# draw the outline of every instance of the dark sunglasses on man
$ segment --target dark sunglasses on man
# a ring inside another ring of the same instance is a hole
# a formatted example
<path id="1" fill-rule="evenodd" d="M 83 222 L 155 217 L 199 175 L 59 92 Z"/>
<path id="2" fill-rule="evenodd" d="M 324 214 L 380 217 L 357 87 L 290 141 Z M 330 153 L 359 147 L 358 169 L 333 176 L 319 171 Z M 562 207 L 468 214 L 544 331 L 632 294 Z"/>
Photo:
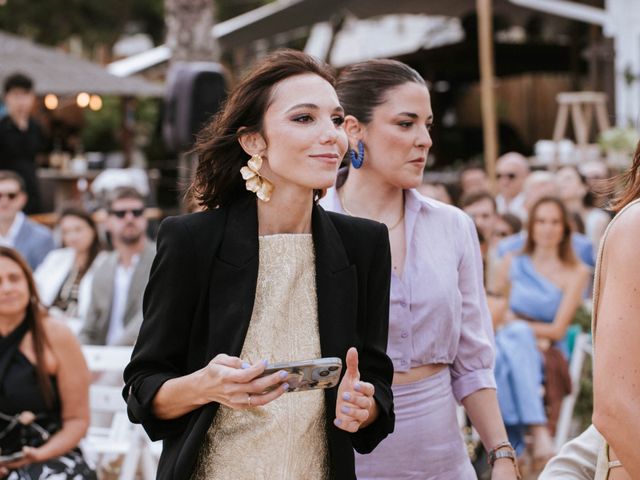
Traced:
<path id="1" fill-rule="evenodd" d="M 144 213 L 144 208 L 139 208 L 141 209 L 126 209 L 110 210 L 109 212 L 110 214 L 115 216 L 120 219 L 122 219 L 126 217 L 127 213 L 131 213 L 133 217 L 137 218 L 141 217 Z"/>
<path id="2" fill-rule="evenodd" d="M 517 176 L 517 174 L 513 173 L 509 172 L 511 173 L 498 173 L 497 172 L 496 177 L 499 181 L 502 178 L 506 178 L 510 180 L 514 180 Z"/>
<path id="3" fill-rule="evenodd" d="M 0 200 L 5 197 L 9 199 L 10 200 L 14 200 L 18 197 L 19 193 L 20 192 L 0 192 Z"/>

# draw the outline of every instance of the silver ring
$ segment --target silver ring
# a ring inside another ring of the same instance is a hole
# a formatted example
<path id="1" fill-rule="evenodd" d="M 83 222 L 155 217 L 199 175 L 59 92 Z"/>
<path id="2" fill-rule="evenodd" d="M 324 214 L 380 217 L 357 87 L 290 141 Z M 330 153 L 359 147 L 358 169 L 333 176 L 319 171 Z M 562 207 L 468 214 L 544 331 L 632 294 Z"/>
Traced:
<path id="1" fill-rule="evenodd" d="M 248 406 L 251 407 L 252 407 L 251 398 L 252 400 L 251 394 L 248 394 L 247 401 Z"/>

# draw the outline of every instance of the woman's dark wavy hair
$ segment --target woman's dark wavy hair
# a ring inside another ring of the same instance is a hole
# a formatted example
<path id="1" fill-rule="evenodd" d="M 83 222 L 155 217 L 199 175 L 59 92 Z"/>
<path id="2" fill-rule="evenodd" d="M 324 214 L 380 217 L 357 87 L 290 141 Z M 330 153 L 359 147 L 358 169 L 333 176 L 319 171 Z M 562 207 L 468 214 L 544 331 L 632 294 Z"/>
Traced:
<path id="1" fill-rule="evenodd" d="M 343 69 L 336 83 L 336 89 L 339 100 L 347 115 L 355 116 L 361 123 L 367 124 L 371 121 L 373 110 L 387 100 L 387 93 L 392 89 L 406 83 L 415 83 L 426 86 L 425 80 L 414 69 L 399 61 L 387 59 L 365 61 Z"/>
<path id="2" fill-rule="evenodd" d="M 640 142 L 638 142 L 631 167 L 626 172 L 619 176 L 607 181 L 603 189 L 613 194 L 617 189 L 618 185 L 622 184 L 622 190 L 617 194 L 612 203 L 611 210 L 618 212 L 629 203 L 640 197 Z"/>
<path id="3" fill-rule="evenodd" d="M 90 245 L 87 259 L 80 272 L 79 272 L 82 277 L 90 267 L 100 251 L 102 250 L 102 245 L 99 232 L 96 224 L 91 215 L 84 210 L 73 207 L 67 207 L 59 214 L 59 218 L 57 223 L 58 227 L 63 219 L 70 216 L 75 217 L 83 221 L 91 228 L 93 235 L 93 239 L 91 245 Z"/>
<path id="4" fill-rule="evenodd" d="M 293 76 L 305 74 L 316 74 L 333 85 L 335 78 L 330 67 L 311 56 L 301 52 L 292 50 L 282 50 L 269 55 L 257 64 L 243 79 L 230 94 L 219 113 L 199 133 L 194 150 L 199 159 L 194 179 L 186 193 L 186 197 L 192 196 L 198 204 L 208 209 L 213 209 L 227 205 L 236 200 L 253 194 L 246 190 L 245 183 L 240 174 L 240 168 L 246 164 L 248 157 L 239 144 L 239 130 L 243 128 L 242 133 L 263 133 L 263 121 L 265 113 L 271 103 L 274 86 L 281 81 Z"/>
<path id="5" fill-rule="evenodd" d="M 54 400 L 54 391 L 47 371 L 45 365 L 45 348 L 48 342 L 43 323 L 44 319 L 44 310 L 41 304 L 36 285 L 30 268 L 25 259 L 15 250 L 11 248 L 0 246 L 0 257 L 6 258 L 17 264 L 25 276 L 29 293 L 29 301 L 24 313 L 24 317 L 27 321 L 28 329 L 32 335 L 32 341 L 36 359 L 36 375 L 38 384 L 48 407 L 53 406 Z"/>

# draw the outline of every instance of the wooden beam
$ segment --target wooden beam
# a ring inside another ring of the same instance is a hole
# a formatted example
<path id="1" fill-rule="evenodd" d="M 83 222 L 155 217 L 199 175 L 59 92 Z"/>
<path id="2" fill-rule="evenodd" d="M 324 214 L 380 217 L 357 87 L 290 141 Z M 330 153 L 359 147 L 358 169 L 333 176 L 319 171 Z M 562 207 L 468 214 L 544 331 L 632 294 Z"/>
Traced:
<path id="1" fill-rule="evenodd" d="M 492 23 L 492 0 L 476 0 L 478 23 L 479 46 L 481 106 L 483 127 L 484 159 L 485 167 L 491 183 L 495 186 L 496 176 L 496 162 L 498 154 L 497 120 L 496 115 L 496 106 L 494 86 L 493 28 Z"/>

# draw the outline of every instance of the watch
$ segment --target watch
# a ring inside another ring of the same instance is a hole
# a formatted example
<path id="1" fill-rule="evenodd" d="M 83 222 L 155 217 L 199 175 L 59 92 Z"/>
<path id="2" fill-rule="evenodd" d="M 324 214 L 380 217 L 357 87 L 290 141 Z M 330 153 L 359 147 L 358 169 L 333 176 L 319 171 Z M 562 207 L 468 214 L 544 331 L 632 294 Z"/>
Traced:
<path id="1" fill-rule="evenodd" d="M 503 458 L 509 458 L 513 463 L 516 472 L 516 476 L 519 480 L 522 478 L 519 470 L 516 452 L 515 451 L 509 442 L 503 442 L 492 449 L 488 454 L 488 463 L 492 468 L 496 460 Z"/>

